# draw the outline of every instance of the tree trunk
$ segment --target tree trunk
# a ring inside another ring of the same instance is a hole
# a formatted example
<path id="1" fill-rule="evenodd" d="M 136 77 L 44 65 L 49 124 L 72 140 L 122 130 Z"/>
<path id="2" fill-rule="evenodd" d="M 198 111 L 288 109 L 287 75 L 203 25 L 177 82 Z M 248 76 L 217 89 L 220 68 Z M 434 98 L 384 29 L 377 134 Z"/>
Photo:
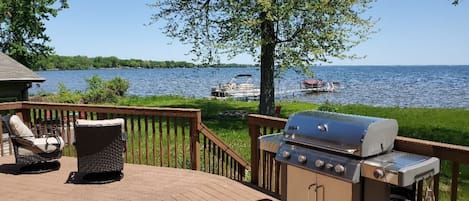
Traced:
<path id="1" fill-rule="evenodd" d="M 275 105 L 274 82 L 274 67 L 275 37 L 274 22 L 266 18 L 266 13 L 262 12 L 260 17 L 263 21 L 261 25 L 261 36 L 262 40 L 261 51 L 261 89 L 260 96 L 259 113 L 266 115 L 273 115 L 275 112 Z"/>

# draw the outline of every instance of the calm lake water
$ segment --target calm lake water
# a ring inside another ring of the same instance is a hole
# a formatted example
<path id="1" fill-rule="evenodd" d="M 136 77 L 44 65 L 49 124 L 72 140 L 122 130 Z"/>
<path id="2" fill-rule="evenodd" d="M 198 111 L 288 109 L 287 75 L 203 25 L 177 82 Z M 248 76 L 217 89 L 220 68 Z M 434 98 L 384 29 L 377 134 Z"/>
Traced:
<path id="1" fill-rule="evenodd" d="M 362 104 L 378 106 L 423 107 L 469 108 L 469 66 L 322 66 L 313 68 L 317 78 L 327 81 L 335 81 L 340 82 L 341 88 L 333 93 L 308 94 L 300 93 L 279 97 L 283 99 L 320 103 L 327 101 L 334 103 L 347 104 Z M 131 95 L 147 96 L 152 95 L 179 95 L 189 97 L 206 97 L 210 95 L 210 88 L 219 84 L 227 82 L 237 74 L 253 74 L 255 84 L 259 83 L 260 73 L 259 68 L 195 68 L 151 69 L 108 69 L 65 71 L 41 71 L 37 73 L 45 78 L 46 82 L 32 88 L 31 92 L 36 94 L 40 91 L 51 92 L 58 92 L 58 83 L 63 82 L 69 90 L 85 90 L 86 86 L 85 78 L 89 78 L 93 75 L 97 75 L 106 80 L 119 76 L 129 81 L 131 85 L 128 92 Z M 304 77 L 293 72 L 287 72 L 275 82 L 277 90 L 298 89 Z"/>

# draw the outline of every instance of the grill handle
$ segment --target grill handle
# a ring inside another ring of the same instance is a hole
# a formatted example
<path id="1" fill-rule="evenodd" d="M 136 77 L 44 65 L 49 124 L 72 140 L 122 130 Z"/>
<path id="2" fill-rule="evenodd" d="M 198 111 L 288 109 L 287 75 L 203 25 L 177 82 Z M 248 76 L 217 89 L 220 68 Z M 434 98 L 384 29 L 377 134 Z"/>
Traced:
<path id="1" fill-rule="evenodd" d="M 358 150 L 359 149 L 343 149 L 337 148 L 330 146 L 326 146 L 318 143 L 316 144 L 312 144 L 311 142 L 307 142 L 302 140 L 300 140 L 297 138 L 296 140 L 292 140 L 288 138 L 284 138 L 284 142 L 285 141 L 293 143 L 298 143 L 307 146 L 312 146 L 321 148 L 326 150 L 343 153 L 344 154 L 350 154 L 354 155 Z"/>

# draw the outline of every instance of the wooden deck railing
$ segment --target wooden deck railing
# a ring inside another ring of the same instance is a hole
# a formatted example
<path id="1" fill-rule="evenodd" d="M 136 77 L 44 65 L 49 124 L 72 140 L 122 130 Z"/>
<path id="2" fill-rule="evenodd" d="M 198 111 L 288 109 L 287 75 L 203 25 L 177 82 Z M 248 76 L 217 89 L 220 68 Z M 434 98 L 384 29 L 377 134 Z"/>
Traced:
<path id="1" fill-rule="evenodd" d="M 275 154 L 270 152 L 260 150 L 258 142 L 258 137 L 265 135 L 282 132 L 287 120 L 287 119 L 252 114 L 248 116 L 249 132 L 251 139 L 251 179 L 251 183 L 280 196 L 282 192 L 279 191 L 280 179 L 280 165 L 274 160 Z M 395 141 L 395 149 L 402 151 L 424 155 L 437 157 L 443 161 L 448 161 L 452 164 L 451 173 L 451 190 L 450 201 L 457 201 L 457 193 L 460 164 L 469 164 L 469 147 L 448 144 L 402 137 L 397 137 Z M 439 186 L 440 178 L 438 174 L 434 178 L 433 191 L 438 201 L 439 195 Z M 422 200 L 422 182 L 418 182 L 417 200 Z"/>
<path id="2" fill-rule="evenodd" d="M 203 143 L 201 143 L 202 149 L 203 166 L 205 167 L 203 171 L 228 177 L 236 179 L 241 181 L 245 179 L 245 172 L 251 170 L 250 164 L 240 155 L 225 143 L 217 136 L 207 127 L 203 123 L 200 131 L 203 135 Z"/>
<path id="3" fill-rule="evenodd" d="M 68 104 L 21 102 L 0 103 L 0 114 L 18 114 L 29 127 L 36 131 L 50 132 L 49 128 L 53 128 L 60 132 L 66 144 L 64 155 L 69 156 L 77 155 L 72 144 L 74 137 L 74 123 L 76 119 L 96 119 L 125 118 L 125 130 L 128 134 L 127 145 L 127 150 L 125 154 L 125 162 L 130 163 L 199 170 L 221 175 L 237 180 L 245 181 L 245 170 L 250 170 L 250 165 L 216 136 L 202 123 L 200 110 L 194 109 L 157 108 L 145 107 L 126 107 Z M 4 139 L 0 138 L 0 156 L 13 153 L 11 144 L 5 152 Z"/>

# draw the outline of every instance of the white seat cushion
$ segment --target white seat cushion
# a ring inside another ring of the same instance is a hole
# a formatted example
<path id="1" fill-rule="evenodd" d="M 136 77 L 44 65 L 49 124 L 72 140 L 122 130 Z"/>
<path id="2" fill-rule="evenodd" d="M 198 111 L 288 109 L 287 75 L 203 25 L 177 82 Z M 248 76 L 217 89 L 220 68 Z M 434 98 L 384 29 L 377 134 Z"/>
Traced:
<path id="1" fill-rule="evenodd" d="M 19 137 L 28 140 L 32 140 L 34 139 L 34 135 L 32 132 L 23 122 L 17 115 L 12 115 L 10 118 L 10 126 L 14 134 Z"/>
<path id="2" fill-rule="evenodd" d="M 76 126 L 79 127 L 97 127 L 110 126 L 121 125 L 121 128 L 123 132 L 125 123 L 124 119 L 120 118 L 114 118 L 116 119 L 100 120 L 91 120 L 77 119 L 76 122 Z"/>
<path id="3" fill-rule="evenodd" d="M 42 152 L 49 153 L 59 150 L 62 150 L 64 146 L 64 142 L 62 138 L 59 136 L 57 137 L 38 138 L 35 138 L 33 141 L 34 146 L 41 150 Z"/>

